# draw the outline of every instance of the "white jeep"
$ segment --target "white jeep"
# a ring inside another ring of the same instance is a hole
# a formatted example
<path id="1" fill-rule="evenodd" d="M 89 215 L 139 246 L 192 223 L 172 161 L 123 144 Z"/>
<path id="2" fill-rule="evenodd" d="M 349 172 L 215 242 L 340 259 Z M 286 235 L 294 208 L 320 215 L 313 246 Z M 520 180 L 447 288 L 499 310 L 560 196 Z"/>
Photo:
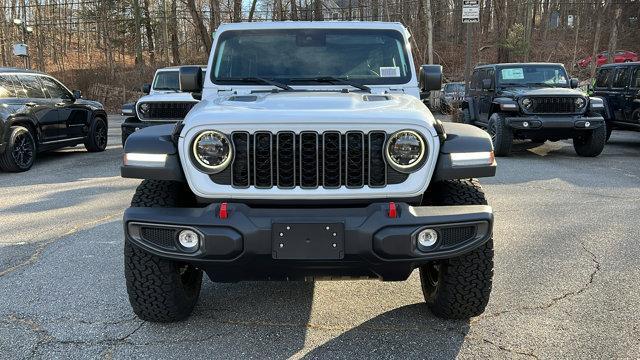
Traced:
<path id="1" fill-rule="evenodd" d="M 419 98 L 419 93 L 441 88 L 441 66 L 424 64 L 416 74 L 407 30 L 399 23 L 361 22 L 275 22 L 225 24 L 216 31 L 206 78 L 199 67 L 180 68 L 180 89 L 202 99 L 179 124 L 149 127 L 133 134 L 126 143 L 122 176 L 143 179 L 124 215 L 125 243 L 125 272 L 130 302 L 138 317 L 152 321 L 176 321 L 189 316 L 198 298 L 204 272 L 212 281 L 287 280 L 370 278 L 388 281 L 404 281 L 418 267 L 425 300 L 432 313 L 445 318 L 466 318 L 482 314 L 489 299 L 493 272 L 493 214 L 475 177 L 494 176 L 496 167 L 491 140 L 484 131 L 469 125 L 438 122 Z"/>
<path id="2" fill-rule="evenodd" d="M 198 102 L 189 92 L 180 92 L 179 81 L 179 74 L 180 66 L 175 66 L 157 69 L 151 84 L 144 84 L 141 90 L 146 95 L 137 100 L 135 104 L 124 104 L 122 108 L 122 115 L 128 116 L 121 125 L 122 141 L 123 146 L 130 135 L 137 130 L 149 126 L 172 123 L 182 120 L 193 106 Z M 206 66 L 201 66 L 203 73 L 206 71 Z"/>

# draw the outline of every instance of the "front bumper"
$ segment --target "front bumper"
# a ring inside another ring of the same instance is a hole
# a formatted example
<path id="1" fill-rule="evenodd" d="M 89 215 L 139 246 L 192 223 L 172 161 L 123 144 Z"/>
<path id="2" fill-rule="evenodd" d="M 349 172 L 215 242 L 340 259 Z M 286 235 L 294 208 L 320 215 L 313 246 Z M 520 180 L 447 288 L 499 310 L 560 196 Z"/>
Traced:
<path id="1" fill-rule="evenodd" d="M 403 203 L 396 204 L 397 218 L 389 217 L 389 203 L 375 203 L 366 207 L 352 208 L 268 208 L 252 208 L 244 204 L 231 203 L 227 205 L 228 218 L 219 218 L 220 204 L 212 204 L 204 208 L 130 208 L 125 211 L 124 222 L 126 240 L 162 258 L 193 264 L 205 270 L 214 281 L 262 280 L 277 279 L 302 279 L 310 277 L 362 277 L 389 280 L 405 280 L 415 268 L 432 260 L 459 256 L 484 244 L 492 235 L 493 214 L 491 207 L 480 205 L 428 207 L 413 207 Z M 192 229 L 201 236 L 199 249 L 190 253 L 181 249 L 176 236 L 183 229 Z M 417 233 L 425 228 L 435 229 L 439 235 L 437 243 L 427 249 L 418 249 L 416 242 Z M 290 228 L 292 236 L 285 234 Z"/>
<path id="2" fill-rule="evenodd" d="M 540 115 L 523 115 L 525 116 L 511 117 L 506 117 L 505 119 L 506 125 L 514 129 L 523 130 L 552 129 L 564 129 L 587 130 L 599 128 L 604 125 L 604 117 L 598 116 L 566 115 L 567 116 L 555 115 L 548 116 Z"/>

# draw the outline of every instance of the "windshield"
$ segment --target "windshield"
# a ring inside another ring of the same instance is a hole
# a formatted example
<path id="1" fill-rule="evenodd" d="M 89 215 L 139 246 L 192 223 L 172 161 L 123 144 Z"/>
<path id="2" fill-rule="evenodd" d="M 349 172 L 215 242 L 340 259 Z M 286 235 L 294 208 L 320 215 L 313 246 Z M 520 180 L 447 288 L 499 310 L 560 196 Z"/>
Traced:
<path id="1" fill-rule="evenodd" d="M 512 67 L 503 67 L 498 70 L 498 81 L 501 86 L 549 86 L 568 87 L 569 85 L 568 77 L 564 68 L 560 66 L 516 66 Z"/>
<path id="2" fill-rule="evenodd" d="M 465 85 L 461 83 L 449 83 L 451 84 L 446 84 L 444 88 L 444 92 L 450 93 L 455 92 L 465 92 Z"/>
<path id="3" fill-rule="evenodd" d="M 164 71 L 157 73 L 154 81 L 153 90 L 160 90 L 158 91 L 166 90 L 180 91 L 179 80 L 179 71 Z"/>
<path id="4" fill-rule="evenodd" d="M 360 84 L 394 84 L 405 83 L 411 80 L 411 72 L 403 37 L 400 32 L 392 30 L 318 29 L 296 29 L 281 30 L 239 31 L 225 31 L 220 35 L 215 52 L 211 80 L 218 84 L 236 84 L 249 83 L 248 79 L 263 78 L 281 83 L 327 85 L 327 78 L 348 80 Z"/>

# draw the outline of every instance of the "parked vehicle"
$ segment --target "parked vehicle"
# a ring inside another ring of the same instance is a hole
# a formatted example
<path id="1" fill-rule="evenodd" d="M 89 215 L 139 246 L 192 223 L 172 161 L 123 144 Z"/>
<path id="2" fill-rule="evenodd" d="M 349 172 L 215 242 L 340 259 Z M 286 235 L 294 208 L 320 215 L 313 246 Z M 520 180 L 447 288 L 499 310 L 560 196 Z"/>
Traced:
<path id="1" fill-rule="evenodd" d="M 198 101 L 190 94 L 180 90 L 178 77 L 180 66 L 176 66 L 158 69 L 151 84 L 144 84 L 141 91 L 146 95 L 142 97 L 134 104 L 124 104 L 122 108 L 122 115 L 131 115 L 121 124 L 122 136 L 122 144 L 124 145 L 129 135 L 139 129 L 149 126 L 162 124 L 173 123 L 183 119 L 190 110 Z M 203 66 L 203 71 L 207 68 Z"/>
<path id="2" fill-rule="evenodd" d="M 605 106 L 605 117 L 607 124 L 607 140 L 609 139 L 612 130 L 618 129 L 633 130 L 640 131 L 640 62 L 632 62 L 634 63 L 612 64 L 605 65 L 598 70 L 593 89 L 593 95 L 603 99 Z"/>
<path id="3" fill-rule="evenodd" d="M 614 63 L 618 63 L 633 62 L 638 61 L 638 54 L 634 52 L 622 50 L 617 50 L 614 52 L 613 61 Z M 597 55 L 596 66 L 599 67 L 609 62 L 609 52 L 605 51 L 600 53 Z M 582 59 L 577 62 L 577 65 L 583 68 L 589 67 L 592 61 L 592 55 Z"/>
<path id="4" fill-rule="evenodd" d="M 457 109 L 464 98 L 465 92 L 465 86 L 464 82 L 453 82 L 445 84 L 440 93 L 440 111 L 444 114 L 450 113 L 453 109 Z"/>
<path id="5" fill-rule="evenodd" d="M 125 240 L 124 261 L 130 303 L 138 317 L 152 321 L 175 321 L 189 316 L 199 296 L 204 271 L 214 281 L 371 278 L 391 281 L 406 280 L 415 268 L 420 269 L 423 294 L 432 313 L 447 318 L 467 318 L 483 313 L 490 296 L 493 269 L 492 212 L 475 177 L 494 176 L 496 167 L 488 134 L 465 124 L 438 122 L 420 100 L 420 92 L 441 89 L 441 66 L 423 65 L 418 76 L 413 63 L 408 32 L 400 23 L 366 22 L 271 22 L 222 24 L 215 34 L 206 78 L 198 66 L 180 69 L 180 89 L 202 95 L 202 100 L 179 124 L 149 127 L 133 134 L 126 143 L 122 176 L 143 179 L 124 215 Z"/>
<path id="6" fill-rule="evenodd" d="M 591 157 L 599 155 L 603 150 L 606 140 L 606 129 L 602 112 L 604 108 L 603 101 L 599 98 L 589 97 L 577 89 L 578 79 L 570 79 L 562 64 L 540 63 L 516 63 L 514 64 L 496 64 L 479 66 L 474 69 L 470 85 L 462 105 L 462 117 L 464 122 L 485 128 L 492 138 L 496 156 L 508 156 L 514 139 L 530 139 L 536 142 L 555 141 L 572 138 L 575 152 L 581 156 Z"/>
<path id="7" fill-rule="evenodd" d="M 19 172 L 29 170 L 34 163 L 37 153 L 83 143 L 89 152 L 104 151 L 107 145 L 108 132 L 107 117 L 102 105 L 98 102 L 82 99 L 80 91 L 71 91 L 55 78 L 40 72 L 14 68 L 0 68 L 0 170 L 10 172 Z"/>

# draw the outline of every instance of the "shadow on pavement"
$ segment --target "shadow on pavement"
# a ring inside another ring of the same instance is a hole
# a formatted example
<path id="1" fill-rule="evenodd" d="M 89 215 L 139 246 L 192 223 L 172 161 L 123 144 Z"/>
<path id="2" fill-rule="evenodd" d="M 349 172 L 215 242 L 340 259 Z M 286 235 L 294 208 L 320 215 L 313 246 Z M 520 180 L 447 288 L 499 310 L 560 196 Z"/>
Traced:
<path id="1" fill-rule="evenodd" d="M 395 358 L 400 359 L 417 358 L 428 358 L 451 359 L 456 358 L 469 331 L 469 321 L 444 321 L 431 314 L 424 303 L 418 303 L 391 310 L 367 321 L 349 330 L 316 348 L 305 356 L 304 359 L 329 358 Z"/>

